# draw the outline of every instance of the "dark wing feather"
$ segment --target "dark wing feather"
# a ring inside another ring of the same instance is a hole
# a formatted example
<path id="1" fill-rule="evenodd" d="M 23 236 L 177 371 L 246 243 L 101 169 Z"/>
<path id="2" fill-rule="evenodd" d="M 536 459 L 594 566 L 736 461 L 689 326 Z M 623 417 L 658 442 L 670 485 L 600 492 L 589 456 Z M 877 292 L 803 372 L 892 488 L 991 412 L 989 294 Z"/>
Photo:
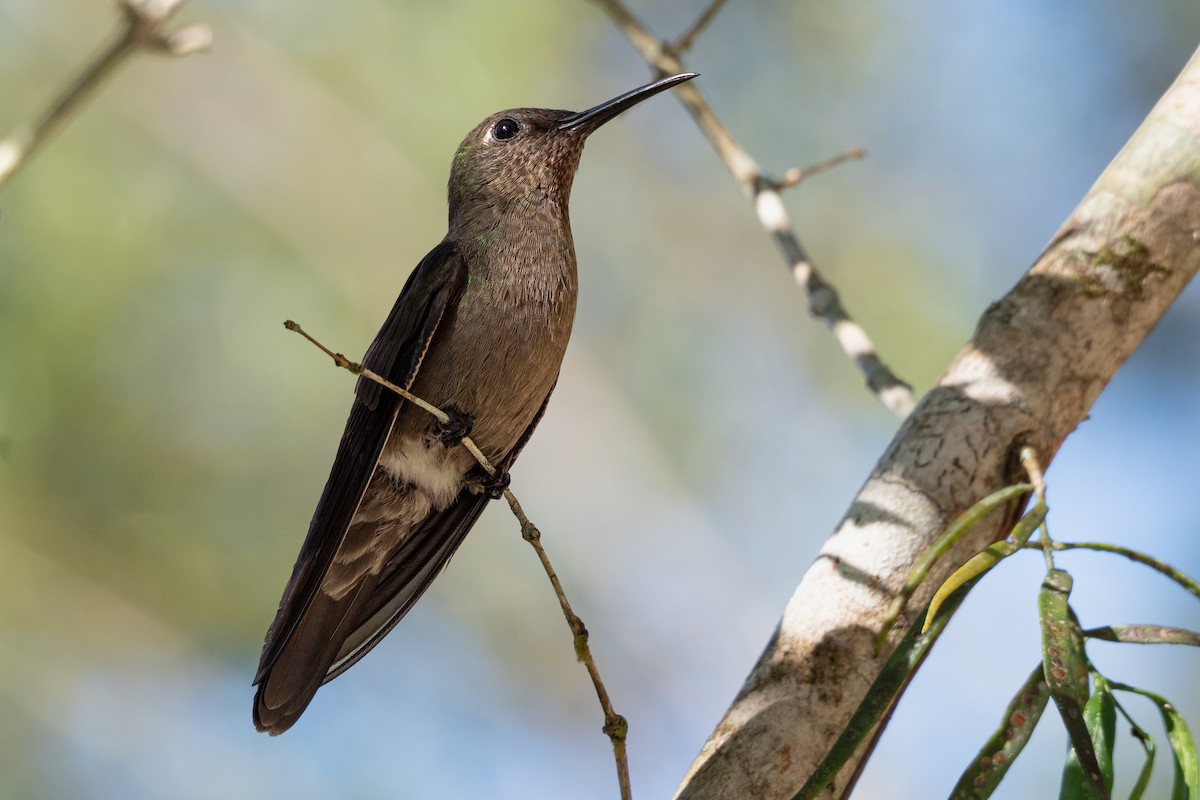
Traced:
<path id="1" fill-rule="evenodd" d="M 261 683 L 275 664 L 310 605 L 362 499 L 394 421 L 401 399 L 368 379 L 360 378 L 354 403 L 329 478 L 316 509 L 292 575 L 282 597 L 278 613 L 267 634 L 255 684 Z M 445 311 L 457 302 L 466 283 L 466 266 L 453 244 L 443 241 L 424 258 L 410 276 L 390 314 L 364 358 L 364 366 L 406 389 L 410 387 Z"/>
<path id="2" fill-rule="evenodd" d="M 412 607 L 444 568 L 482 512 L 489 499 L 486 494 L 473 492 L 468 488 L 463 490 L 451 505 L 426 519 L 422 525 L 410 532 L 397 552 L 388 560 L 370 597 L 356 609 L 352 632 L 345 640 L 324 681 L 332 680 L 350 668 L 387 635 Z M 504 470 L 508 470 L 544 415 L 550 397 L 548 393 L 537 414 L 500 466 Z"/>
<path id="3" fill-rule="evenodd" d="M 399 548 L 386 563 L 369 598 L 357 607 L 351 621 L 352 631 L 345 639 L 323 682 L 332 680 L 354 665 L 388 634 L 412 607 L 442 571 L 480 515 L 490 498 L 485 494 L 464 489 L 447 508 L 430 516 L 418 527 L 410 531 Z"/>

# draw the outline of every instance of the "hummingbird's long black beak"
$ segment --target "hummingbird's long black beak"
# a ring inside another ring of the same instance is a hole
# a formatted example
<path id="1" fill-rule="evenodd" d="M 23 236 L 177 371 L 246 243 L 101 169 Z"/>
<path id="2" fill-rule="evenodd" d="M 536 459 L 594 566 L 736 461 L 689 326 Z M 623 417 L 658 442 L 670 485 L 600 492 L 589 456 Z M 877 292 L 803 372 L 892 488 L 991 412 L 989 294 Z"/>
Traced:
<path id="1" fill-rule="evenodd" d="M 653 82 L 627 92 L 587 110 L 569 115 L 559 120 L 557 127 L 561 130 L 585 130 L 589 133 L 633 106 L 652 96 L 698 76 L 698 73 L 680 73 Z"/>

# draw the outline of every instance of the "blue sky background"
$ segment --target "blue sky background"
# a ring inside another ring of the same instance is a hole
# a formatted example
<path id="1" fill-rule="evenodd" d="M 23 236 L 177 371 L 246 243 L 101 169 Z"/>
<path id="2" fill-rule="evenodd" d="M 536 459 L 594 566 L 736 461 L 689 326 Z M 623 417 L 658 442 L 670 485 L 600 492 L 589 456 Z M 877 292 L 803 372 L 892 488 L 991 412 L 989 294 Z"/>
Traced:
<path id="1" fill-rule="evenodd" d="M 181 16 L 215 28 L 213 52 L 183 60 L 137 59 L 0 196 L 0 768 L 0 797 L 613 798 L 617 791 L 601 716 L 546 582 L 506 509 L 490 508 L 443 578 L 369 659 L 323 689 L 296 729 L 272 740 L 250 724 L 251 679 L 261 644 L 340 436 L 353 382 L 279 324 L 292 317 L 339 351 L 362 353 L 413 265 L 445 232 L 444 178 L 459 138 L 489 112 L 516 105 L 583 108 L 645 81 L 648 72 L 598 9 L 587 3 L 250 2 L 190 2 Z M 629 718 L 635 796 L 668 797 L 757 657 L 793 589 L 897 427 L 807 307 L 736 186 L 676 102 L 663 96 L 639 108 L 589 141 L 571 204 L 582 286 L 575 334 L 550 412 L 514 472 L 513 487 L 535 521 L 584 620 L 617 708 Z M 981 311 L 1019 278 L 1190 56 L 1200 37 L 1200 11 L 1185 1 L 763 3 L 731 2 L 688 58 L 702 90 L 751 154 L 775 174 L 862 145 L 870 157 L 814 179 L 786 198 L 803 242 L 895 369 L 923 392 L 968 338 Z M 1050 472 L 1051 531 L 1061 539 L 1103 539 L 1141 548 L 1197 575 L 1200 293 L 1189 289 L 1067 442 Z M 944 797 L 1038 657 L 1035 600 L 1042 562 L 1033 554 L 1005 565 L 975 590 L 905 697 L 859 787 L 861 797 Z M 0 0 L 0 131 L 32 118 L 115 26 L 109 2 Z M 1086 625 L 1141 621 L 1200 627 L 1196 601 L 1140 566 L 1081 553 L 1061 558 L 1076 574 L 1074 605 Z M 1166 693 L 1200 726 L 1195 652 L 1093 645 L 1089 652 L 1110 676 Z M 1066 741 L 1050 715 L 999 797 L 1053 797 Z M 655 1 L 633 7 L 660 35 L 677 35 L 700 9 Z M 1128 790 L 1138 763 L 1131 738 L 1119 742 L 1118 788 Z M 1169 758 L 1160 732 L 1157 797 L 1166 793 Z M 1161 732 L 1151 707 L 1131 701 L 1144 727 Z"/>

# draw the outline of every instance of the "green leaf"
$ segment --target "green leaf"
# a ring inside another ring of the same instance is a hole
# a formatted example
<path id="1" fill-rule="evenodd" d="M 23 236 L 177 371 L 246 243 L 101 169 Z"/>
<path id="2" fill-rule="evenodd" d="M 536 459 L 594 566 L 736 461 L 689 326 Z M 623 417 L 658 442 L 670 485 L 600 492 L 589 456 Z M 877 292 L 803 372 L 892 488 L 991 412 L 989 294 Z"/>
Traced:
<path id="1" fill-rule="evenodd" d="M 1050 693 L 1055 702 L 1078 760 L 1093 792 L 1090 796 L 1107 800 L 1109 794 L 1084 716 L 1084 710 L 1089 698 L 1088 668 L 1081 631 L 1067 603 L 1073 582 L 1070 574 L 1053 568 L 1048 571 L 1039 593 L 1038 607 L 1042 631 L 1043 669 Z"/>
<path id="2" fill-rule="evenodd" d="M 1099 766 L 1105 787 L 1111 793 L 1113 782 L 1113 764 L 1112 757 L 1115 739 L 1116 711 L 1115 701 L 1110 689 L 1102 677 L 1095 676 L 1095 690 L 1084 707 L 1084 720 Z M 1083 769 L 1076 748 L 1071 748 L 1064 769 L 1059 800 L 1087 800 L 1096 797 L 1095 788 Z"/>
<path id="3" fill-rule="evenodd" d="M 990 797 L 1028 741 L 1042 715 L 1049 698 L 1049 691 L 1044 677 L 1043 666 L 1039 663 L 1015 695 L 1006 709 L 999 727 L 987 741 L 964 771 L 950 795 L 951 800 L 983 800 Z"/>
<path id="4" fill-rule="evenodd" d="M 1200 762 L 1195 741 L 1185 721 L 1173 704 L 1159 694 L 1123 684 L 1114 683 L 1113 688 L 1137 693 L 1153 701 L 1159 708 L 1173 753 L 1175 771 L 1171 800 L 1200 800 Z"/>
<path id="5" fill-rule="evenodd" d="M 1152 737 L 1137 725 L 1118 702 L 1117 705 L 1118 709 L 1131 726 L 1131 733 L 1144 749 L 1146 758 L 1128 800 L 1141 800 L 1150 781 L 1155 758 L 1156 748 Z"/>
<path id="6" fill-rule="evenodd" d="M 1153 741 L 1148 739 L 1143 743 L 1148 745 L 1146 752 L 1146 759 L 1140 772 L 1134 787 L 1130 792 L 1129 800 L 1142 800 L 1151 777 L 1155 753 Z"/>
<path id="7" fill-rule="evenodd" d="M 1133 625 L 1117 625 L 1100 627 L 1083 631 L 1083 636 L 1100 640 L 1122 643 L 1147 644 L 1180 644 L 1200 647 L 1200 633 L 1181 628 L 1153 625 L 1135 624 Z"/>
<path id="8" fill-rule="evenodd" d="M 960 593 L 943 604 L 941 611 L 927 630 L 922 632 L 919 622 L 913 623 L 885 663 L 850 720 L 823 760 L 817 766 L 802 788 L 794 795 L 793 800 L 813 800 L 820 796 L 866 739 L 874 735 L 875 729 L 894 704 L 899 693 L 906 685 L 965 597 L 965 593 Z"/>
<path id="9" fill-rule="evenodd" d="M 1083 549 L 1116 554 L 1151 568 L 1167 577 L 1198 598 L 1200 598 L 1200 583 L 1168 564 L 1139 551 L 1113 544 L 1098 542 L 1054 542 L 1052 546 L 1055 551 L 1063 551 L 1077 549 Z"/>
<path id="10" fill-rule="evenodd" d="M 926 549 L 916 561 L 910 571 L 903 586 L 890 604 L 875 642 L 877 652 L 881 651 L 884 642 L 908 600 L 924 580 L 932 566 L 960 539 L 977 523 L 992 510 L 1029 493 L 1033 489 L 1032 485 L 1022 483 L 1006 487 L 990 494 L 974 504 L 955 519 L 930 547 Z"/>
<path id="11" fill-rule="evenodd" d="M 926 626 L 931 621 L 945 598 L 957 591 L 962 585 L 984 574 L 1004 559 L 1021 550 L 1032 534 L 1043 521 L 1049 509 L 1044 502 L 1040 502 L 1021 518 L 1011 533 L 1011 542 L 1008 538 L 994 543 L 970 559 L 949 576 L 932 597 L 926 617 Z"/>
<path id="12" fill-rule="evenodd" d="M 1003 560 L 1020 549 L 1005 539 L 991 545 L 971 558 L 949 576 L 938 589 L 931 600 L 925 619 L 925 626 L 933 619 L 944 600 L 965 583 L 986 573 Z"/>

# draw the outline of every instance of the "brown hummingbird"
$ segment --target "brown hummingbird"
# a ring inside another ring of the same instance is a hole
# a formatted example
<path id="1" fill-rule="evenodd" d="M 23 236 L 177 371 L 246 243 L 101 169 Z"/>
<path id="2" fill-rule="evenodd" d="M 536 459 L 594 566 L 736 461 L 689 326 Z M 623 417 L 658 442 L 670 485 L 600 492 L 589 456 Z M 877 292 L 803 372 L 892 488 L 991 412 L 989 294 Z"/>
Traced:
<path id="1" fill-rule="evenodd" d="M 586 138 L 606 122 L 641 101 L 697 76 L 684 72 L 652 82 L 583 112 L 526 108 L 507 110 L 488 117 L 465 137 L 454 156 L 448 186 L 449 228 L 445 238 L 415 267 L 362 364 L 445 411 L 451 419 L 447 425 L 370 380 L 362 377 L 333 466 L 276 615 L 267 633 L 257 674 L 253 716 L 256 729 L 278 735 L 293 725 L 321 686 L 354 665 L 398 623 L 443 569 L 487 504 L 507 486 L 508 471 L 540 420 L 557 379 L 573 323 L 579 282 L 567 203 Z M 498 471 L 489 477 L 459 442 L 468 434 Z"/>

